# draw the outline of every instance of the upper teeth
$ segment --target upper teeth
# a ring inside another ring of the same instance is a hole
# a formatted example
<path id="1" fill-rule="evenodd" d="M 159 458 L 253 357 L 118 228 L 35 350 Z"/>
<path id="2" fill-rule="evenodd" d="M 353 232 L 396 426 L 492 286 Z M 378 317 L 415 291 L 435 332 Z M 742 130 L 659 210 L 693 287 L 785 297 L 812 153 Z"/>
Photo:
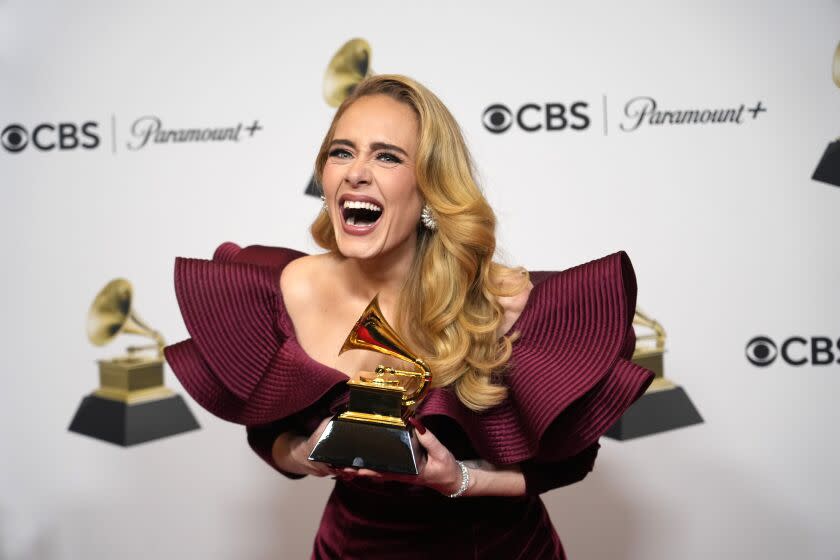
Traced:
<path id="1" fill-rule="evenodd" d="M 370 202 L 345 200 L 343 207 L 346 209 L 365 209 L 373 211 L 382 211 L 382 208 L 376 204 Z"/>

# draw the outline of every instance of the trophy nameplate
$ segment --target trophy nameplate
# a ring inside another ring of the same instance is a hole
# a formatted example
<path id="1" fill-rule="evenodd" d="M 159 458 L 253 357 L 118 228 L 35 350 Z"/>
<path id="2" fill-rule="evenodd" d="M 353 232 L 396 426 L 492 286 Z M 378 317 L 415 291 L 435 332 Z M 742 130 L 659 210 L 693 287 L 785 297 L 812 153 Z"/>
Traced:
<path id="1" fill-rule="evenodd" d="M 406 474 L 418 474 L 424 458 L 424 452 L 408 419 L 425 396 L 431 382 L 431 373 L 427 365 L 410 351 L 383 317 L 375 297 L 351 331 L 339 353 L 352 349 L 371 350 L 413 363 L 417 371 L 413 372 L 378 366 L 375 372 L 362 372 L 357 379 L 348 381 L 349 395 L 348 410 L 338 414 L 329 422 L 308 459 L 340 467 L 366 468 L 379 471 Z"/>
<path id="2" fill-rule="evenodd" d="M 702 418 L 683 388 L 666 378 L 664 373 L 665 331 L 661 325 L 637 309 L 632 324 L 645 328 L 651 329 L 654 333 L 638 335 L 636 339 L 636 347 L 632 359 L 634 363 L 653 372 L 655 378 L 644 394 L 628 408 L 619 420 L 606 432 L 605 436 L 619 440 L 625 440 L 679 428 L 704 422 Z"/>
<path id="3" fill-rule="evenodd" d="M 196 429 L 200 427 L 182 398 L 164 386 L 163 366 L 164 362 L 162 350 L 165 344 L 161 335 L 143 323 L 131 308 L 132 287 L 126 279 L 115 279 L 103 288 L 95 298 L 88 315 L 88 337 L 94 345 L 103 345 L 121 333 L 137 334 L 152 338 L 156 344 L 142 347 L 128 347 L 128 355 L 98 361 L 100 387 L 83 399 L 68 429 L 74 432 L 124 446 L 132 445 Z M 157 350 L 153 355 L 144 354 L 142 350 Z"/>

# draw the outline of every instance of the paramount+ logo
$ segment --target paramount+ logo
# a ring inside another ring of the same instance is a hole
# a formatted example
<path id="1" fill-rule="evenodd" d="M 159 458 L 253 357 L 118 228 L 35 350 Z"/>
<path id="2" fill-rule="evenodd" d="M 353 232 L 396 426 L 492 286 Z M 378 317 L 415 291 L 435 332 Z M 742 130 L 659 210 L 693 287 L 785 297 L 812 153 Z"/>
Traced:
<path id="1" fill-rule="evenodd" d="M 99 123 L 95 121 L 83 122 L 47 122 L 28 127 L 18 123 L 13 123 L 5 125 L 0 124 L 0 144 L 7 153 L 18 154 L 27 149 L 48 152 L 58 150 L 74 150 L 78 149 L 89 150 L 97 148 L 100 144 Z"/>
<path id="2" fill-rule="evenodd" d="M 834 340 L 828 337 L 820 336 L 813 336 L 809 338 L 798 336 L 790 336 L 779 344 L 768 336 L 756 336 L 746 343 L 745 353 L 747 360 L 754 365 L 760 367 L 767 367 L 779 359 L 792 366 L 803 366 L 807 365 L 820 366 L 826 366 L 834 364 L 840 364 L 840 339 Z"/>

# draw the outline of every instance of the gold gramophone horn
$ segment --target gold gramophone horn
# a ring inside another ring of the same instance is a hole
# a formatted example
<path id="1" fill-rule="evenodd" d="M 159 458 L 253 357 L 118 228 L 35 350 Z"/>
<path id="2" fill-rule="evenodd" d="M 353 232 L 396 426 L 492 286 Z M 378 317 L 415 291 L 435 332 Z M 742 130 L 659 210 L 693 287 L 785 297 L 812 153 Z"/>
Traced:
<path id="1" fill-rule="evenodd" d="M 129 353 L 146 348 L 157 348 L 158 357 L 162 357 L 165 342 L 160 333 L 151 328 L 143 322 L 131 308 L 132 290 L 130 282 L 125 279 L 119 278 L 111 281 L 97 294 L 90 308 L 87 318 L 87 332 L 89 340 L 95 345 L 100 346 L 106 344 L 120 333 L 136 334 L 152 338 L 156 344 L 149 347 L 128 347 Z"/>
<path id="2" fill-rule="evenodd" d="M 376 371 L 377 377 L 371 378 L 364 378 L 360 381 L 349 381 L 350 384 L 384 385 L 389 383 L 389 379 L 398 378 L 414 380 L 416 387 L 404 394 L 402 400 L 408 412 L 425 397 L 431 383 L 432 375 L 428 365 L 411 351 L 385 319 L 378 304 L 378 295 L 370 303 L 351 331 L 338 354 L 353 349 L 370 350 L 394 357 L 413 364 L 417 368 L 416 372 L 400 370 L 379 366 Z"/>
<path id="3" fill-rule="evenodd" d="M 333 107 L 338 107 L 352 92 L 356 85 L 372 73 L 370 68 L 371 48 L 367 41 L 359 37 L 348 41 L 338 50 L 329 63 L 325 75 L 323 85 L 323 92 L 326 102 Z"/>

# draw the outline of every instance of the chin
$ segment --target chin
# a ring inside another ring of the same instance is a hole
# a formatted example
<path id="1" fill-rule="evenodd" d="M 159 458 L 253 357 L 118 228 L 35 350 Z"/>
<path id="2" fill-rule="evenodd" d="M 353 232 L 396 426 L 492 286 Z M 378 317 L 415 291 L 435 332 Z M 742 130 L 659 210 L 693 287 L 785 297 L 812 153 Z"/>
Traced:
<path id="1" fill-rule="evenodd" d="M 360 238 L 345 235 L 339 231 L 336 235 L 336 243 L 338 248 L 338 252 L 345 258 L 365 259 L 373 258 L 381 254 L 383 249 L 381 242 L 377 242 L 374 239 Z"/>

